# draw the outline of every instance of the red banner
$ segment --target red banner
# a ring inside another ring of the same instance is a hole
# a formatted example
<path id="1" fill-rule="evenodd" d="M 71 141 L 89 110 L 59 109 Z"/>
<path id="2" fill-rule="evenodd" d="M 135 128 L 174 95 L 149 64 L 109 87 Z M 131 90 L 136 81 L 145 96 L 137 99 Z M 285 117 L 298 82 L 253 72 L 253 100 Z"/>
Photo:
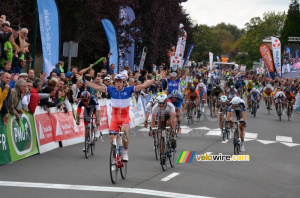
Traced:
<path id="1" fill-rule="evenodd" d="M 101 117 L 99 130 L 104 130 L 109 128 L 108 121 L 107 106 L 100 106 L 100 113 Z"/>
<path id="2" fill-rule="evenodd" d="M 51 120 L 48 113 L 46 113 L 37 115 L 34 116 L 36 124 L 36 129 L 38 133 L 39 143 L 40 141 L 40 146 L 42 146 L 52 142 L 54 142 L 55 138 L 54 138 L 52 125 Z"/>
<path id="3" fill-rule="evenodd" d="M 269 48 L 266 44 L 262 44 L 260 47 L 260 50 L 259 48 L 262 57 L 266 65 L 269 72 L 274 72 L 273 60 L 272 57 L 271 52 Z"/>
<path id="4" fill-rule="evenodd" d="M 52 119 L 51 117 L 53 129 L 55 136 L 55 141 L 59 141 L 66 140 L 74 138 L 83 136 L 84 134 L 84 125 L 82 128 L 83 123 L 82 123 L 78 126 L 77 126 L 74 118 L 72 114 L 73 113 L 67 113 L 67 114 L 63 112 L 58 112 L 60 113 L 56 113 L 52 114 Z"/>

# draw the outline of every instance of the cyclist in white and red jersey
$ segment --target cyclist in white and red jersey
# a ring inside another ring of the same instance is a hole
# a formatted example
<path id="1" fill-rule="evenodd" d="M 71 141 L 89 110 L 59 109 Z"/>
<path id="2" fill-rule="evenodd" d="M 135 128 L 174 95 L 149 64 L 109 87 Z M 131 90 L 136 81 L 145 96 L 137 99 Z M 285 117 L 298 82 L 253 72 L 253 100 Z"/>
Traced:
<path id="1" fill-rule="evenodd" d="M 121 131 L 126 133 L 126 137 L 127 141 L 125 141 L 123 136 L 123 146 L 124 150 L 123 159 L 124 161 L 128 161 L 128 152 L 129 136 L 130 123 L 129 108 L 130 104 L 131 96 L 133 92 L 137 92 L 148 87 L 154 83 L 157 79 L 148 80 L 144 83 L 140 85 L 136 86 L 124 87 L 124 83 L 125 77 L 119 73 L 115 77 L 115 87 L 108 87 L 100 86 L 90 82 L 86 81 L 87 86 L 88 86 L 101 92 L 108 93 L 111 95 L 112 114 L 110 126 L 110 132 L 119 132 L 119 124 L 121 127 Z M 162 79 L 165 77 L 165 73 L 163 71 L 160 75 Z M 112 134 L 110 137 L 111 145 L 113 140 Z"/>

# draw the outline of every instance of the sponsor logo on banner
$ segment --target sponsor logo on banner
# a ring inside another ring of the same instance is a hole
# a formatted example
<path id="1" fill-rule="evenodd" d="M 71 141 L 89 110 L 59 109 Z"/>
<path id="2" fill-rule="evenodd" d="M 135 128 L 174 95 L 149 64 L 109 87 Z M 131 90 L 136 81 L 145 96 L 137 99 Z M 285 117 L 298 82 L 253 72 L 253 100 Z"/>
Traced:
<path id="1" fill-rule="evenodd" d="M 43 114 L 36 115 L 34 116 L 35 118 L 38 135 L 40 142 L 40 144 L 41 146 L 52 142 L 54 141 L 53 130 L 51 120 L 47 112 Z"/>
<path id="2" fill-rule="evenodd" d="M 28 117 L 26 114 L 22 114 L 20 125 L 19 124 L 15 118 L 15 116 L 12 118 L 10 123 L 11 129 L 11 134 L 13 145 L 15 150 L 18 155 L 23 155 L 30 152 L 32 148 L 33 143 L 32 132 L 30 125 L 30 122 Z"/>
<path id="3" fill-rule="evenodd" d="M 263 67 L 259 67 L 255 70 L 257 70 L 257 74 L 263 74 Z"/>
<path id="4" fill-rule="evenodd" d="M 273 63 L 271 52 L 269 48 L 266 44 L 262 44 L 260 47 L 260 50 L 259 48 L 262 57 L 266 65 L 269 72 L 274 72 L 274 68 Z"/>
<path id="5" fill-rule="evenodd" d="M 211 71 L 213 67 L 213 53 L 211 52 L 209 52 L 210 68 Z"/>
<path id="6" fill-rule="evenodd" d="M 180 68 L 182 64 L 182 62 L 181 64 L 182 60 L 180 56 L 171 56 L 171 68 L 174 68 L 172 69 L 177 70 L 177 68 Z"/>
<path id="7" fill-rule="evenodd" d="M 275 37 L 271 37 L 272 41 L 273 54 L 274 62 L 275 67 L 278 74 L 281 74 L 281 43 L 279 39 Z"/>
<path id="8" fill-rule="evenodd" d="M 108 122 L 107 107 L 105 106 L 100 106 L 100 113 L 101 117 L 99 130 L 109 129 Z"/>

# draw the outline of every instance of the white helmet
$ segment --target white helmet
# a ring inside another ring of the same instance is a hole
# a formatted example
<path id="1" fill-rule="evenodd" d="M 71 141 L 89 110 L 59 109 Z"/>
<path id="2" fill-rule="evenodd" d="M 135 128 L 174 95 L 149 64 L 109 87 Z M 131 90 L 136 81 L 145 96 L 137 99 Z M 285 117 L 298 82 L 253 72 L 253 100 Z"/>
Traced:
<path id="1" fill-rule="evenodd" d="M 200 87 L 205 87 L 205 84 L 204 83 L 200 83 L 199 86 Z"/>
<path id="2" fill-rule="evenodd" d="M 227 96 L 225 95 L 223 95 L 219 98 L 221 102 L 227 102 Z"/>
<path id="3" fill-rule="evenodd" d="M 266 88 L 270 88 L 273 87 L 269 84 L 267 84 Z"/>
<path id="4" fill-rule="evenodd" d="M 158 98 L 154 97 L 150 99 L 150 103 L 153 105 L 157 103 L 157 99 Z"/>
<path id="5" fill-rule="evenodd" d="M 190 84 L 193 84 L 193 80 L 188 80 L 189 85 Z"/>
<path id="6" fill-rule="evenodd" d="M 123 80 L 124 82 L 125 78 L 122 74 L 117 74 L 114 79 L 117 80 Z"/>
<path id="7" fill-rule="evenodd" d="M 177 77 L 177 73 L 176 72 L 172 72 L 170 76 L 173 77 Z"/>
<path id="8" fill-rule="evenodd" d="M 167 101 L 167 95 L 163 94 L 162 94 L 157 97 L 159 98 L 157 98 L 159 103 L 163 103 Z"/>
<path id="9" fill-rule="evenodd" d="M 255 88 L 253 88 L 252 90 L 253 92 L 257 92 L 259 91 Z"/>
<path id="10" fill-rule="evenodd" d="M 239 98 L 241 97 L 236 97 L 238 96 L 234 97 L 231 101 L 232 104 L 235 105 L 239 104 L 241 99 Z"/>

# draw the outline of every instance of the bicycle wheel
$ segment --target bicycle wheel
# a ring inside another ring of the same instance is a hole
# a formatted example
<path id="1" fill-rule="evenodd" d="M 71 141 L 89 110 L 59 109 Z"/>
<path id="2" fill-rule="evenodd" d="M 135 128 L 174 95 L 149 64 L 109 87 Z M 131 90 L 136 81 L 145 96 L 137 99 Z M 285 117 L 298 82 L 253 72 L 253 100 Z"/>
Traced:
<path id="1" fill-rule="evenodd" d="M 123 161 L 123 154 L 122 152 L 122 157 L 121 161 L 122 165 L 120 169 L 121 177 L 123 180 L 126 178 L 127 172 L 127 165 L 128 163 Z"/>
<path id="2" fill-rule="evenodd" d="M 90 145 L 89 142 L 89 138 L 85 138 L 85 154 L 86 160 L 88 158 L 89 154 L 89 149 Z"/>
<path id="3" fill-rule="evenodd" d="M 115 146 L 113 145 L 111 146 L 110 157 L 110 168 L 109 166 L 110 171 L 110 175 L 112 183 L 115 184 L 117 180 L 117 176 L 118 168 L 117 163 L 116 154 L 114 154 L 115 150 Z"/>
<path id="4" fill-rule="evenodd" d="M 290 121 L 291 113 L 291 109 L 289 103 L 288 105 L 287 115 L 288 117 L 288 121 Z"/>
<path id="5" fill-rule="evenodd" d="M 257 108 L 257 104 L 255 102 L 253 112 L 254 119 L 256 116 Z"/>
<path id="6" fill-rule="evenodd" d="M 212 116 L 212 103 L 211 98 L 209 101 L 210 105 L 209 103 L 210 112 L 210 116 Z"/>
<path id="7" fill-rule="evenodd" d="M 175 166 L 176 162 L 176 149 L 169 148 L 168 151 L 169 149 L 169 158 L 170 166 L 173 168 Z"/>
<path id="8" fill-rule="evenodd" d="M 167 148 L 164 137 L 161 137 L 160 146 L 160 163 L 163 170 L 164 171 L 166 170 L 167 166 L 167 159 L 166 152 Z"/>
<path id="9" fill-rule="evenodd" d="M 91 154 L 93 157 L 95 150 L 95 136 L 94 129 L 93 127 L 92 134 L 92 140 L 90 146 Z"/>
<path id="10" fill-rule="evenodd" d="M 158 143 L 158 132 L 155 133 L 157 134 L 153 134 L 154 136 L 154 142 L 155 154 L 156 160 L 159 160 L 160 155 Z"/>
<path id="11" fill-rule="evenodd" d="M 279 104 L 278 111 L 279 120 L 281 121 L 281 114 L 282 116 L 281 108 L 281 104 Z"/>
<path id="12" fill-rule="evenodd" d="M 234 143 L 234 153 L 235 155 L 239 155 L 240 148 L 240 144 L 238 139 L 239 137 L 238 133 L 239 133 L 238 129 L 235 129 L 234 136 L 233 145 Z"/>
<path id="13" fill-rule="evenodd" d="M 192 106 L 190 119 L 191 119 L 191 124 L 193 124 L 194 112 L 194 108 L 195 110 L 194 106 Z"/>

